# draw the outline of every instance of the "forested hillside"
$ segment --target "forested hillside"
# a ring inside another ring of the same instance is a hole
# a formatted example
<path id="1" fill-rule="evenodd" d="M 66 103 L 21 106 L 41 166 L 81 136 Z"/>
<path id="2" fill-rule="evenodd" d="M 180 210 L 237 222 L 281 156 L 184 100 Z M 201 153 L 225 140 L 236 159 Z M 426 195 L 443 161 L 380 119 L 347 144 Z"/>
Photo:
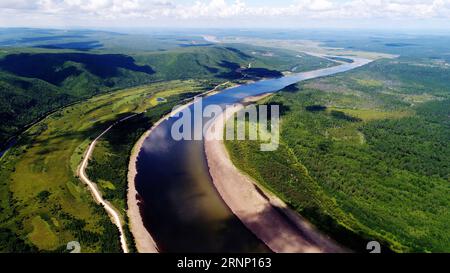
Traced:
<path id="1" fill-rule="evenodd" d="M 449 232 L 450 182 L 450 81 L 448 69 L 403 59 L 378 61 L 357 70 L 336 76 L 291 86 L 264 102 L 283 105 L 281 147 L 274 153 L 259 152 L 257 143 L 249 141 L 228 141 L 227 146 L 236 165 L 278 194 L 300 213 L 341 242 L 357 250 L 363 250 L 367 241 L 375 238 L 395 251 L 440 252 L 450 250 Z"/>
<path id="2" fill-rule="evenodd" d="M 289 67 L 299 66 L 305 69 L 332 65 L 332 63 L 313 57 L 305 56 L 301 59 L 294 56 L 292 52 L 285 51 L 271 57 L 267 57 L 256 55 L 228 46 L 208 46 L 199 48 L 197 47 L 181 48 L 171 51 L 159 51 L 147 53 L 136 52 L 131 55 L 98 53 L 50 51 L 31 49 L 13 49 L 9 48 L 0 54 L 0 146 L 3 146 L 8 139 L 18 133 L 22 128 L 48 113 L 67 104 L 99 94 L 123 88 L 161 81 L 179 79 L 208 79 L 214 82 L 221 82 L 229 80 L 252 79 L 263 77 L 275 77 L 283 75 L 279 72 Z M 291 58 L 290 62 L 282 62 L 278 59 L 285 60 L 289 55 Z M 247 67 L 251 62 L 252 68 Z"/>
<path id="3" fill-rule="evenodd" d="M 100 207 L 94 203 L 91 195 L 77 177 L 77 168 L 90 141 L 108 126 L 124 116 L 136 113 L 141 114 L 115 128 L 98 143 L 88 170 L 90 176 L 96 181 L 104 196 L 118 208 L 126 222 L 125 208 L 126 176 L 129 153 L 137 138 L 174 105 L 185 99 L 214 88 L 218 84 L 228 82 L 241 83 L 266 77 L 281 77 L 283 72 L 295 67 L 301 70 L 308 70 L 337 64 L 323 59 L 288 51 L 240 45 L 227 45 L 199 44 L 197 40 L 158 40 L 148 45 L 149 50 L 142 50 L 148 40 L 135 41 L 140 50 L 130 49 L 131 40 L 124 43 L 122 39 L 131 37 L 99 32 L 97 36 L 109 39 L 99 39 L 104 47 L 88 41 L 95 36 L 90 32 L 80 32 L 54 36 L 54 31 L 42 30 L 38 33 L 28 30 L 23 30 L 28 36 L 24 39 L 0 30 L 0 59 L 0 147 L 12 136 L 18 135 L 15 144 L 0 159 L 0 252 L 65 252 L 66 243 L 75 239 L 81 243 L 83 252 L 121 252 L 117 230 Z M 125 224 L 125 229 L 132 249 L 132 239 Z"/>
<path id="4" fill-rule="evenodd" d="M 133 113 L 142 113 L 125 126 L 137 130 L 121 132 L 131 134 L 122 141 L 132 141 L 142 132 L 152 126 L 154 122 L 170 109 L 176 99 L 192 96 L 211 88 L 206 82 L 184 81 L 173 81 L 121 90 L 113 93 L 101 95 L 59 110 L 44 119 L 19 136 L 18 141 L 0 160 L 0 252 L 65 252 L 67 243 L 74 240 L 81 244 L 82 252 L 121 252 L 117 229 L 112 223 L 102 207 L 95 203 L 89 191 L 77 176 L 77 169 L 91 140 L 116 121 Z M 174 97 L 167 97 L 171 104 L 153 105 L 153 98 L 166 94 L 169 89 Z M 119 197 L 126 190 L 123 184 L 119 184 L 115 193 Z M 126 173 L 126 167 L 117 171 Z M 123 154 L 123 161 L 130 155 Z M 120 199 L 122 205 L 126 200 Z M 149 108 L 148 114 L 143 112 Z M 108 191 L 106 197 L 111 197 Z M 117 163 L 124 162 L 120 159 Z M 131 250 L 135 246 L 130 245 Z"/>

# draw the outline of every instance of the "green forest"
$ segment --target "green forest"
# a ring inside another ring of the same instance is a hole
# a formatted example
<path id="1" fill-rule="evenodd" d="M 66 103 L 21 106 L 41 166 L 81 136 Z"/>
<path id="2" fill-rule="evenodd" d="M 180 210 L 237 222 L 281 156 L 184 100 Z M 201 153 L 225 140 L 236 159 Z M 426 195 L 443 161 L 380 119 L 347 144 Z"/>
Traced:
<path id="1" fill-rule="evenodd" d="M 97 52 L 86 52 L 58 49 L 39 49 L 35 48 L 15 49 L 9 49 L 0 53 L 0 147 L 5 146 L 7 140 L 16 135 L 31 125 L 37 120 L 57 109 L 93 96 L 129 87 L 163 81 L 189 79 L 210 80 L 216 83 L 229 80 L 249 80 L 264 77 L 277 77 L 282 76 L 281 71 L 289 70 L 290 67 L 299 66 L 305 70 L 334 64 L 327 61 L 305 55 L 302 59 L 295 57 L 295 53 L 288 51 L 280 51 L 276 57 L 270 58 L 258 55 L 250 55 L 249 51 L 255 49 L 244 47 L 241 51 L 237 46 L 217 46 L 180 48 L 169 51 L 133 52 L 129 55 L 108 53 L 108 50 L 97 50 Z M 239 69 L 243 66 L 248 66 L 250 62 L 253 68 Z"/>
<path id="2" fill-rule="evenodd" d="M 260 152 L 258 143 L 247 141 L 227 141 L 226 144 L 234 163 L 264 186 L 275 192 L 292 207 L 340 242 L 357 250 L 363 250 L 368 239 L 375 238 L 391 250 L 401 252 L 444 252 L 450 250 L 450 217 L 449 213 L 450 201 L 450 103 L 449 74 L 447 70 L 439 67 L 430 68 L 407 59 L 377 61 L 362 68 L 336 76 L 310 81 L 289 87 L 261 103 L 278 104 L 283 106 L 281 141 L 280 149 L 274 152 Z"/>
<path id="3" fill-rule="evenodd" d="M 138 138 L 174 106 L 204 92 L 252 82 L 352 62 L 349 55 L 377 59 L 369 64 L 354 70 L 289 86 L 258 103 L 281 106 L 281 144 L 276 152 L 260 152 L 260 143 L 253 141 L 226 141 L 226 146 L 235 165 L 282 199 L 291 207 L 337 241 L 355 251 L 366 251 L 367 241 L 376 240 L 383 244 L 383 252 L 449 252 L 450 245 L 450 80 L 447 38 L 376 38 L 357 38 L 350 34 L 317 36 L 317 41 L 304 41 L 304 36 L 285 32 L 262 35 L 271 47 L 242 44 L 234 31 L 222 31 L 224 43 L 212 43 L 197 34 L 180 33 L 126 34 L 105 31 L 71 30 L 0 29 L 0 252 L 67 252 L 67 242 L 79 240 L 83 252 L 121 253 L 118 230 L 78 177 L 78 168 L 86 150 L 93 139 L 115 122 L 132 114 L 136 116 L 116 125 L 98 141 L 87 170 L 88 177 L 96 182 L 104 198 L 118 209 L 123 219 L 130 250 L 136 252 L 126 213 L 127 174 L 130 153 Z M 326 59 L 306 54 L 310 50 L 335 54 L 348 53 Z M 268 37 L 279 37 L 283 40 L 272 40 Z M 341 49 L 321 47 L 336 46 Z"/>
<path id="4" fill-rule="evenodd" d="M 137 131 L 127 131 L 131 135 L 123 139 L 130 148 L 134 145 L 133 141 L 171 106 L 172 100 L 180 100 L 211 88 L 208 81 L 200 83 L 192 81 L 172 81 L 127 89 L 94 97 L 86 101 L 72 105 L 57 111 L 30 128 L 18 138 L 17 143 L 0 158 L 0 228 L 3 232 L 1 237 L 0 252 L 65 252 L 67 243 L 74 240 L 79 242 L 83 252 L 95 252 L 110 253 L 121 252 L 118 231 L 101 206 L 97 205 L 86 187 L 77 176 L 77 169 L 90 142 L 109 126 L 118 120 L 133 113 L 143 113 L 148 109 L 147 113 L 138 115 L 122 125 Z M 165 96 L 165 94 L 174 94 L 167 97 L 169 103 L 155 106 L 153 100 L 155 96 Z M 129 156 L 119 145 L 114 151 L 120 151 L 118 163 L 125 163 Z M 122 197 L 126 187 L 120 179 L 115 196 Z M 127 165 L 120 165 L 116 173 L 125 174 L 127 170 Z M 123 209 L 123 205 L 126 200 L 122 199 L 117 207 Z M 115 200 L 111 194 L 105 190 L 105 194 Z M 130 250 L 134 249 L 131 238 Z M 120 135 L 125 137 L 125 131 Z"/>
<path id="5" fill-rule="evenodd" d="M 0 53 L 0 145 L 2 149 L 10 138 L 15 144 L 0 157 L 0 252 L 66 252 L 66 243 L 73 240 L 79 241 L 83 252 L 121 252 L 117 229 L 100 206 L 96 205 L 90 193 L 77 176 L 77 169 L 90 142 L 112 123 L 135 112 L 139 115 L 115 127 L 99 141 L 87 171 L 90 178 L 97 183 L 105 198 L 118 208 L 126 222 L 126 177 L 130 152 L 140 135 L 173 106 L 197 94 L 213 89 L 216 85 L 223 84 L 221 88 L 266 77 L 281 77 L 283 72 L 293 67 L 305 70 L 335 65 L 337 63 L 286 50 L 273 49 L 274 55 L 263 56 L 270 49 L 257 47 L 237 45 L 217 45 L 195 46 L 180 44 L 175 40 L 158 39 L 144 42 L 146 48 L 133 49 L 129 40 L 120 35 L 100 32 L 97 36 L 121 42 L 114 44 L 104 43 L 102 48 L 97 43 L 78 42 L 79 36 L 91 36 L 96 34 L 88 33 L 44 37 L 34 36 L 14 40 L 13 44 L 23 44 L 24 48 L 7 46 Z M 135 250 L 132 237 L 126 224 L 125 229 L 131 251 Z M 4 37 L 10 35 L 0 30 L 0 45 L 10 43 Z M 143 40 L 127 37 L 138 44 Z M 162 46 L 161 51 L 151 46 Z"/>

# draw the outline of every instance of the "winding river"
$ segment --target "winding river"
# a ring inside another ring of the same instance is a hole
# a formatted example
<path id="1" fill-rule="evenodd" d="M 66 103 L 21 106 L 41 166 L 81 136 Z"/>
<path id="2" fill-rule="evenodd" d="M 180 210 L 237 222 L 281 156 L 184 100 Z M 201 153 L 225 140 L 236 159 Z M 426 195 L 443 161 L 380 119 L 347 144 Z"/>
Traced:
<path id="1" fill-rule="evenodd" d="M 141 213 L 145 226 L 156 242 L 160 251 L 165 252 L 245 252 L 252 253 L 270 251 L 267 247 L 233 215 L 214 187 L 209 172 L 205 155 L 203 141 L 174 141 L 171 136 L 171 127 L 178 118 L 172 117 L 159 124 L 144 142 L 136 163 L 137 174 L 135 180 L 137 190 L 143 202 Z M 229 89 L 203 99 L 203 107 L 211 104 L 226 105 L 242 101 L 246 97 L 259 95 L 280 90 L 287 86 L 302 81 L 332 75 L 351 70 L 369 63 L 368 59 L 352 58 L 354 62 L 308 72 L 294 74 L 280 78 L 265 80 Z"/>

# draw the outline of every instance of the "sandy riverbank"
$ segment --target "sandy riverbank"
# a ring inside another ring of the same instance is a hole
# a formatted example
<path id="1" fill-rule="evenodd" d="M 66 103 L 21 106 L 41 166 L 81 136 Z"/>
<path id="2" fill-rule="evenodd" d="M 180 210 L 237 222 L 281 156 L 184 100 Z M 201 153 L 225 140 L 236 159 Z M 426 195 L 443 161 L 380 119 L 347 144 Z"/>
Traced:
<path id="1" fill-rule="evenodd" d="M 129 227 L 135 241 L 136 247 L 139 253 L 158 253 L 159 251 L 156 243 L 147 230 L 144 225 L 141 215 L 139 206 L 141 201 L 139 200 L 140 198 L 135 186 L 135 178 L 137 174 L 136 165 L 137 159 L 145 140 L 150 134 L 155 127 L 159 125 L 161 121 L 154 125 L 152 129 L 146 132 L 139 140 L 135 145 L 132 151 L 130 158 L 128 170 L 128 186 L 127 199 L 128 209 L 127 213 L 129 221 Z"/>
<path id="2" fill-rule="evenodd" d="M 166 115 L 153 125 L 151 129 L 146 132 L 138 141 L 133 148 L 130 158 L 128 169 L 128 184 L 127 199 L 128 209 L 127 213 L 129 221 L 130 230 L 134 238 L 137 249 L 139 253 L 158 253 L 159 251 L 155 241 L 145 227 L 141 214 L 140 207 L 141 201 L 135 186 L 135 178 L 137 174 L 136 165 L 138 156 L 146 139 L 150 136 L 154 129 L 171 116 L 191 105 L 195 101 L 191 99 L 191 101 Z M 213 89 L 203 93 L 198 96 L 209 96 L 214 94 L 219 87 L 230 83 L 229 81 L 218 85 Z"/>
<path id="3" fill-rule="evenodd" d="M 257 185 L 255 181 L 238 170 L 233 164 L 222 140 L 215 140 L 207 139 L 205 142 L 205 150 L 210 173 L 214 184 L 222 198 L 236 216 L 259 238 L 273 251 L 278 253 L 311 252 L 315 253 L 322 252 L 345 252 L 345 250 L 328 237 L 324 235 L 303 218 L 294 211 L 287 207 L 285 203 L 273 194 Z M 242 106 L 238 106 L 232 111 L 228 111 L 224 119 L 220 118 L 216 119 L 216 123 L 210 127 L 207 134 L 213 134 L 211 128 L 223 132 L 224 124 L 221 120 L 227 120 L 232 117 L 234 113 L 242 109 Z M 254 100 L 261 99 L 261 97 L 255 97 Z"/>

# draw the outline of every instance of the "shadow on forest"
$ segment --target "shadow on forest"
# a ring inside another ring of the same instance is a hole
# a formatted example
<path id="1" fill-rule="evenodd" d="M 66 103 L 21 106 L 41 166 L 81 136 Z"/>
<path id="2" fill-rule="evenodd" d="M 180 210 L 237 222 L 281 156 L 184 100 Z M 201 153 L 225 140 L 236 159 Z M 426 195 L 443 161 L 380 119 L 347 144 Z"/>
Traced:
<path id="1" fill-rule="evenodd" d="M 82 53 L 48 53 L 34 54 L 23 53 L 8 55 L 0 61 L 0 68 L 14 74 L 24 77 L 33 78 L 37 78 L 53 84 L 58 85 L 68 78 L 74 76 L 78 76 L 84 71 L 72 64 L 69 65 L 67 62 L 72 62 L 82 64 L 85 69 L 94 75 L 103 79 L 119 76 L 119 69 L 125 69 L 137 72 L 145 73 L 150 75 L 156 73 L 151 67 L 147 65 L 142 66 L 136 65 L 134 59 L 129 56 L 117 54 L 105 54 L 101 55 Z"/>

